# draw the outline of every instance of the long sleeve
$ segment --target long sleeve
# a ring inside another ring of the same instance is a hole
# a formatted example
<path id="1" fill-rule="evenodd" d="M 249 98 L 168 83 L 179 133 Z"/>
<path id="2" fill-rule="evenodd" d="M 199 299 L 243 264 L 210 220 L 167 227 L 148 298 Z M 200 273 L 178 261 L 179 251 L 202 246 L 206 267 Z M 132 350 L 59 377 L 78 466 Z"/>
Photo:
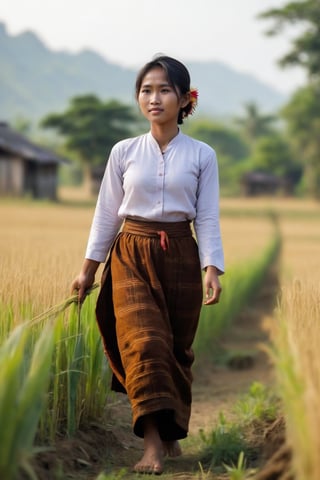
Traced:
<path id="1" fill-rule="evenodd" d="M 111 246 L 121 226 L 123 219 L 118 216 L 118 212 L 123 199 L 122 175 L 119 164 L 117 153 L 114 149 L 110 155 L 101 185 L 89 236 L 85 257 L 89 259 L 95 260 L 100 262 L 104 262 Z"/>
<path id="2" fill-rule="evenodd" d="M 224 256 L 221 237 L 219 213 L 219 178 L 217 158 L 213 150 L 211 154 L 207 156 L 206 161 L 202 163 L 198 184 L 196 216 L 194 221 L 194 225 L 198 243 L 201 267 L 204 268 L 209 265 L 214 265 L 218 269 L 220 274 L 224 272 Z"/>

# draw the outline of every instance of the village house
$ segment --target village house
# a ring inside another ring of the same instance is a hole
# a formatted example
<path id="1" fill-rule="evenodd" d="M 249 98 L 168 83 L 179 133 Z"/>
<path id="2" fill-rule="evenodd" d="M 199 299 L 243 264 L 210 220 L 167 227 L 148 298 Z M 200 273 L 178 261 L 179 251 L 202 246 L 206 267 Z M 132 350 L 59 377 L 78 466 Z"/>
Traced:
<path id="1" fill-rule="evenodd" d="M 246 196 L 273 195 L 282 191 L 283 192 L 287 186 L 285 180 L 272 174 L 270 174 L 263 172 L 248 172 L 244 174 L 241 181 L 243 194 Z"/>
<path id="2" fill-rule="evenodd" d="M 60 164 L 67 161 L 49 150 L 34 144 L 18 132 L 14 130 L 5 122 L 0 122 L 0 195 L 20 196 L 29 195 L 37 199 L 44 199 L 57 200 L 57 190 L 58 168 Z"/>

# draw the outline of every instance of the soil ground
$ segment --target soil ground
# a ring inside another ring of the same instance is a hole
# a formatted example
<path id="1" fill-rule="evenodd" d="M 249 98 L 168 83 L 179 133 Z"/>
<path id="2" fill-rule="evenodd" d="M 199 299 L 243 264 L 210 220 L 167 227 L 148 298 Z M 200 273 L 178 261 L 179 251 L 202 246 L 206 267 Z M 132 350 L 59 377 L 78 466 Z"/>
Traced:
<path id="1" fill-rule="evenodd" d="M 197 361 L 194 368 L 193 405 L 189 437 L 181 442 L 184 453 L 181 457 L 166 460 L 163 478 L 191 480 L 198 479 L 216 480 L 229 478 L 226 473 L 211 472 L 206 464 L 201 462 L 202 448 L 199 431 L 209 432 L 213 430 L 221 411 L 227 419 L 236 420 L 234 407 L 240 395 L 247 393 L 252 382 L 259 382 L 267 386 L 275 385 L 273 368 L 264 349 L 269 344 L 268 325 L 273 321 L 272 317 L 278 290 L 277 273 L 271 270 L 256 297 L 238 317 L 230 329 L 213 349 L 222 349 L 228 352 L 252 352 L 247 359 L 242 358 L 228 366 L 204 359 Z M 117 472 L 127 469 L 123 478 L 133 479 L 142 477 L 130 472 L 132 467 L 142 454 L 142 441 L 134 436 L 131 431 L 131 415 L 126 396 L 119 394 L 110 399 L 105 424 L 93 424 L 79 432 L 74 440 L 61 439 L 57 442 L 55 451 L 39 455 L 36 460 L 35 467 L 40 480 L 74 479 L 81 480 L 94 480 L 101 471 L 111 474 L 110 478 L 116 478 Z M 253 466 L 262 472 L 263 466 L 283 441 L 284 426 L 280 419 L 273 427 L 267 424 L 253 426 L 247 434 L 260 453 Z M 261 479 L 281 479 L 281 473 L 269 477 L 261 475 Z"/>

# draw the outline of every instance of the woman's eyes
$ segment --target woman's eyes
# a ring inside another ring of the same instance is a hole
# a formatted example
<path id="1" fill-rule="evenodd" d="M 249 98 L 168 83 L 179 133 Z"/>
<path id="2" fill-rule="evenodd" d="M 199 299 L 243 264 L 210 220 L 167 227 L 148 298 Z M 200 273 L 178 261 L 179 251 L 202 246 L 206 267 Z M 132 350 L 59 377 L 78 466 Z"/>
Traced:
<path id="1" fill-rule="evenodd" d="M 173 90 L 167 87 L 165 87 L 160 89 L 160 93 L 169 93 Z M 141 88 L 141 93 L 144 94 L 151 94 L 152 92 L 152 90 L 148 88 L 143 88 L 142 90 Z"/>

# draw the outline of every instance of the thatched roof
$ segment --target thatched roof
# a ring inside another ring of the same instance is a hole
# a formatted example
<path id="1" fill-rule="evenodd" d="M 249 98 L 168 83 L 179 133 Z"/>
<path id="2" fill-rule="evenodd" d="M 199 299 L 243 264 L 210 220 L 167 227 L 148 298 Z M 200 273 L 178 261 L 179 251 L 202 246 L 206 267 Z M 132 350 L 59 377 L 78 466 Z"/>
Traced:
<path id="1" fill-rule="evenodd" d="M 5 122 L 0 122 L 0 149 L 13 155 L 17 155 L 28 160 L 32 160 L 38 163 L 50 164 L 63 163 L 67 162 L 67 160 L 57 156 L 57 155 L 49 150 L 34 144 L 18 132 L 14 130 Z"/>

